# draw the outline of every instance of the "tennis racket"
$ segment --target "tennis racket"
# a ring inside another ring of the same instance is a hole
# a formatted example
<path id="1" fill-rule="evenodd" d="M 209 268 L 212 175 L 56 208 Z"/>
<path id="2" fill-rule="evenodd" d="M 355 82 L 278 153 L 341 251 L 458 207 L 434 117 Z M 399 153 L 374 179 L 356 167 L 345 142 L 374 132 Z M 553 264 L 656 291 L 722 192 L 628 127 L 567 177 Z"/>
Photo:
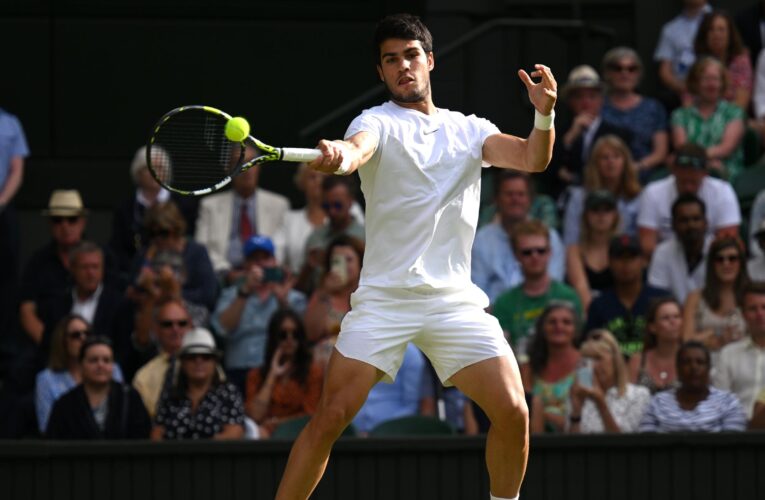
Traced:
<path id="1" fill-rule="evenodd" d="M 317 149 L 289 148 L 277 148 L 264 143 L 249 134 L 239 143 L 228 139 L 225 132 L 226 123 L 233 117 L 220 110 L 208 106 L 192 105 L 173 109 L 159 119 L 147 144 L 146 158 L 149 171 L 159 184 L 170 191 L 189 196 L 200 196 L 217 191 L 230 183 L 233 177 L 257 165 L 278 160 L 296 162 L 312 161 L 323 154 Z M 253 148 L 247 149 L 248 145 L 254 146 L 255 157 L 252 153 Z"/>

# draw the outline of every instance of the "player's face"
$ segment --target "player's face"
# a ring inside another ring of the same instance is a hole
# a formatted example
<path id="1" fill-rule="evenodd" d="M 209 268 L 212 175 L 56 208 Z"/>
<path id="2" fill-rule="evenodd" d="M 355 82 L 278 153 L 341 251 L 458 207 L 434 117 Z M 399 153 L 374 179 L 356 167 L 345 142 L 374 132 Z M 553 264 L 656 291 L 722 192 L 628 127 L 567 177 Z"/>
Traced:
<path id="1" fill-rule="evenodd" d="M 425 52 L 420 42 L 416 40 L 388 39 L 380 44 L 380 61 L 377 67 L 379 76 L 386 86 L 393 100 L 399 103 L 418 103 L 430 99 L 430 84 L 429 73 L 434 67 L 433 52 Z"/>

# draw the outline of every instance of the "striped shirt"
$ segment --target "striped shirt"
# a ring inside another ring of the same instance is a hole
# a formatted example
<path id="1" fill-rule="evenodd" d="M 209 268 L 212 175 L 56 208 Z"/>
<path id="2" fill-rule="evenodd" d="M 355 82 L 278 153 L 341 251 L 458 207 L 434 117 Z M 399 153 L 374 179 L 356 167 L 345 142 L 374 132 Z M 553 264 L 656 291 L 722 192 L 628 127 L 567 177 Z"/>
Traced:
<path id="1" fill-rule="evenodd" d="M 639 431 L 644 432 L 696 432 L 745 431 L 747 420 L 741 405 L 737 398 L 733 393 L 710 386 L 709 395 L 692 410 L 685 410 L 680 407 L 676 395 L 677 389 L 660 392 L 654 395 L 640 424 Z"/>

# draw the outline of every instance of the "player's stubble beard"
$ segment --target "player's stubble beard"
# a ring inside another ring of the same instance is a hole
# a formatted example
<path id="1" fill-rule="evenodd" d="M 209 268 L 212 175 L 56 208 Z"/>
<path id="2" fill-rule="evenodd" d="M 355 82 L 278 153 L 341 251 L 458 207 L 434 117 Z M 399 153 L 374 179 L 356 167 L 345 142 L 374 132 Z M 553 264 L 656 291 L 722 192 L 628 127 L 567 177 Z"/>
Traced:
<path id="1" fill-rule="evenodd" d="M 430 87 L 430 80 L 421 88 L 415 89 L 406 95 L 393 92 L 388 85 L 386 86 L 390 97 L 394 102 L 403 103 L 418 103 L 427 100 L 430 95 L 431 88 Z"/>

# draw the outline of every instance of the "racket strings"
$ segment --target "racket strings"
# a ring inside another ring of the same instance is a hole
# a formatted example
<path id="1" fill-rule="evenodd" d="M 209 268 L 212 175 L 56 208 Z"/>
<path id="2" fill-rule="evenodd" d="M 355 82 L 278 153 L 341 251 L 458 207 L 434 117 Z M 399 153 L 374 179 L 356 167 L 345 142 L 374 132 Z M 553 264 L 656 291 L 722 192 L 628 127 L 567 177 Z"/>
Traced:
<path id="1" fill-rule="evenodd" d="M 156 130 L 152 143 L 149 157 L 152 169 L 160 182 L 176 190 L 193 192 L 213 186 L 235 171 L 242 162 L 244 149 L 242 145 L 228 140 L 225 135 L 226 118 L 203 110 L 191 109 L 172 115 Z"/>

